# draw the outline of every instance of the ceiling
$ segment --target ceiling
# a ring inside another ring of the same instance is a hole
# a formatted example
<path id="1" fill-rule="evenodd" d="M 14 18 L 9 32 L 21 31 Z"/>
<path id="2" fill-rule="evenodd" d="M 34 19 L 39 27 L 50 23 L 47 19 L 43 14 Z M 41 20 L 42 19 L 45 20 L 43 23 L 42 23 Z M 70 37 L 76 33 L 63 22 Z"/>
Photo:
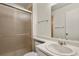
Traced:
<path id="1" fill-rule="evenodd" d="M 15 3 L 18 5 L 24 7 L 28 7 L 28 5 L 32 4 L 30 3 Z"/>
<path id="2" fill-rule="evenodd" d="M 68 5 L 72 3 L 58 3 L 56 4 L 51 7 L 53 9 L 51 10 L 56 10 L 57 9 Z"/>

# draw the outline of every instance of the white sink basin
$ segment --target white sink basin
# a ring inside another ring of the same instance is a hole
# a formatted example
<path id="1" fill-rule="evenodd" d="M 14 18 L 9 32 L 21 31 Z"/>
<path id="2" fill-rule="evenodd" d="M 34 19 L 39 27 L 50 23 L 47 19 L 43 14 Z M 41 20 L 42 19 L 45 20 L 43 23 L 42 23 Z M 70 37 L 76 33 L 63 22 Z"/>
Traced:
<path id="1" fill-rule="evenodd" d="M 62 46 L 58 44 L 52 43 L 53 44 L 46 45 L 46 49 L 51 52 L 57 55 L 61 55 L 65 56 L 74 55 L 75 53 L 75 51 L 71 48 L 65 45 L 62 45 Z"/>

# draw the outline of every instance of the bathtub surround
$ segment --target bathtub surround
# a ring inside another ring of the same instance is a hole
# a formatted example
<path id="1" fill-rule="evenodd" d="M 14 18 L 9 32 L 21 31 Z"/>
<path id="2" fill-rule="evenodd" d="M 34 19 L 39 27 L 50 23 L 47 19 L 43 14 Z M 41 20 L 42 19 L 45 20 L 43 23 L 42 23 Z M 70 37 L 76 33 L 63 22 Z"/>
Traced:
<path id="1" fill-rule="evenodd" d="M 21 10 L 13 8 L 0 4 L 0 55 L 4 55 L 2 56 L 6 55 L 10 56 L 11 55 L 23 55 L 27 52 L 32 51 L 32 38 L 31 31 L 32 33 L 31 28 L 31 13 L 25 12 Z"/>

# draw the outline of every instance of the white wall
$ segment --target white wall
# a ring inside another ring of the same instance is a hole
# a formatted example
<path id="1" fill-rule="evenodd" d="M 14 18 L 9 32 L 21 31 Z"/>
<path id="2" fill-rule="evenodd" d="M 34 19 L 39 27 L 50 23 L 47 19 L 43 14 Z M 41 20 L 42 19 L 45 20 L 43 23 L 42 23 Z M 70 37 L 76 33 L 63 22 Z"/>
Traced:
<path id="1" fill-rule="evenodd" d="M 37 12 L 38 18 L 37 16 L 38 22 L 38 23 L 37 27 L 38 25 L 37 30 L 37 35 L 40 36 L 49 36 L 50 38 L 51 34 L 51 25 L 50 27 L 51 22 L 50 24 L 51 18 L 51 5 L 46 3 L 38 3 L 37 6 Z M 46 21 L 44 21 L 45 19 Z M 49 21 L 47 21 L 47 20 L 48 20 Z"/>
<path id="2" fill-rule="evenodd" d="M 33 3 L 33 7 L 32 11 L 33 9 L 32 17 L 33 15 L 32 20 L 32 28 L 33 26 L 32 33 L 34 38 L 37 34 L 37 4 Z"/>
<path id="3" fill-rule="evenodd" d="M 70 29 L 70 28 L 66 27 L 66 26 L 69 26 L 68 22 L 66 22 L 66 19 L 70 19 L 66 17 L 69 17 L 69 15 L 72 15 L 73 18 L 75 17 L 73 15 L 74 14 L 72 11 L 73 14 L 70 14 L 71 13 L 70 11 L 75 10 L 79 8 L 79 4 L 77 3 L 76 4 L 74 3 L 74 4 L 69 4 L 69 5 L 63 7 L 55 10 L 56 10 L 52 11 L 52 14 L 54 18 L 53 20 L 54 20 L 54 37 L 60 37 L 60 38 L 65 38 L 65 32 L 67 32 L 69 28 Z M 73 26 L 73 28 L 76 28 L 74 27 L 73 22 L 70 23 Z M 56 28 L 56 27 L 63 27 L 63 28 Z M 77 40 L 77 39 L 73 39 L 73 40 Z M 75 15 L 78 15 L 78 14 L 75 14 Z M 74 21 L 77 21 L 74 19 Z M 77 22 L 77 25 L 78 25 L 78 22 Z M 71 20 L 72 18 L 70 18 Z M 75 24 L 76 22 L 74 22 Z M 77 36 L 75 35 L 75 37 Z M 76 31 L 76 30 L 73 30 Z M 70 31 L 73 32 L 73 31 Z M 65 29 L 67 29 L 65 30 Z M 71 17 L 71 16 L 70 16 Z M 66 30 L 67 30 L 67 31 Z M 74 33 L 75 34 L 75 33 Z M 71 39 L 72 40 L 72 39 Z"/>

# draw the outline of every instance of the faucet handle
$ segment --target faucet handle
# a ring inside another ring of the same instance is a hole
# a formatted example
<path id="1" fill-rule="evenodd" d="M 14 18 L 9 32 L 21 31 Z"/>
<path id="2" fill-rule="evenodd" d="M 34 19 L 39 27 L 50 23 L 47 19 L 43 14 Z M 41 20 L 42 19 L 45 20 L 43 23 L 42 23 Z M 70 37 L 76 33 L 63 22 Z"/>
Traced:
<path id="1" fill-rule="evenodd" d="M 63 44 L 61 40 L 58 40 L 58 42 L 60 45 L 64 45 Z"/>
<path id="2" fill-rule="evenodd" d="M 66 37 L 68 34 L 69 33 L 66 33 Z"/>

